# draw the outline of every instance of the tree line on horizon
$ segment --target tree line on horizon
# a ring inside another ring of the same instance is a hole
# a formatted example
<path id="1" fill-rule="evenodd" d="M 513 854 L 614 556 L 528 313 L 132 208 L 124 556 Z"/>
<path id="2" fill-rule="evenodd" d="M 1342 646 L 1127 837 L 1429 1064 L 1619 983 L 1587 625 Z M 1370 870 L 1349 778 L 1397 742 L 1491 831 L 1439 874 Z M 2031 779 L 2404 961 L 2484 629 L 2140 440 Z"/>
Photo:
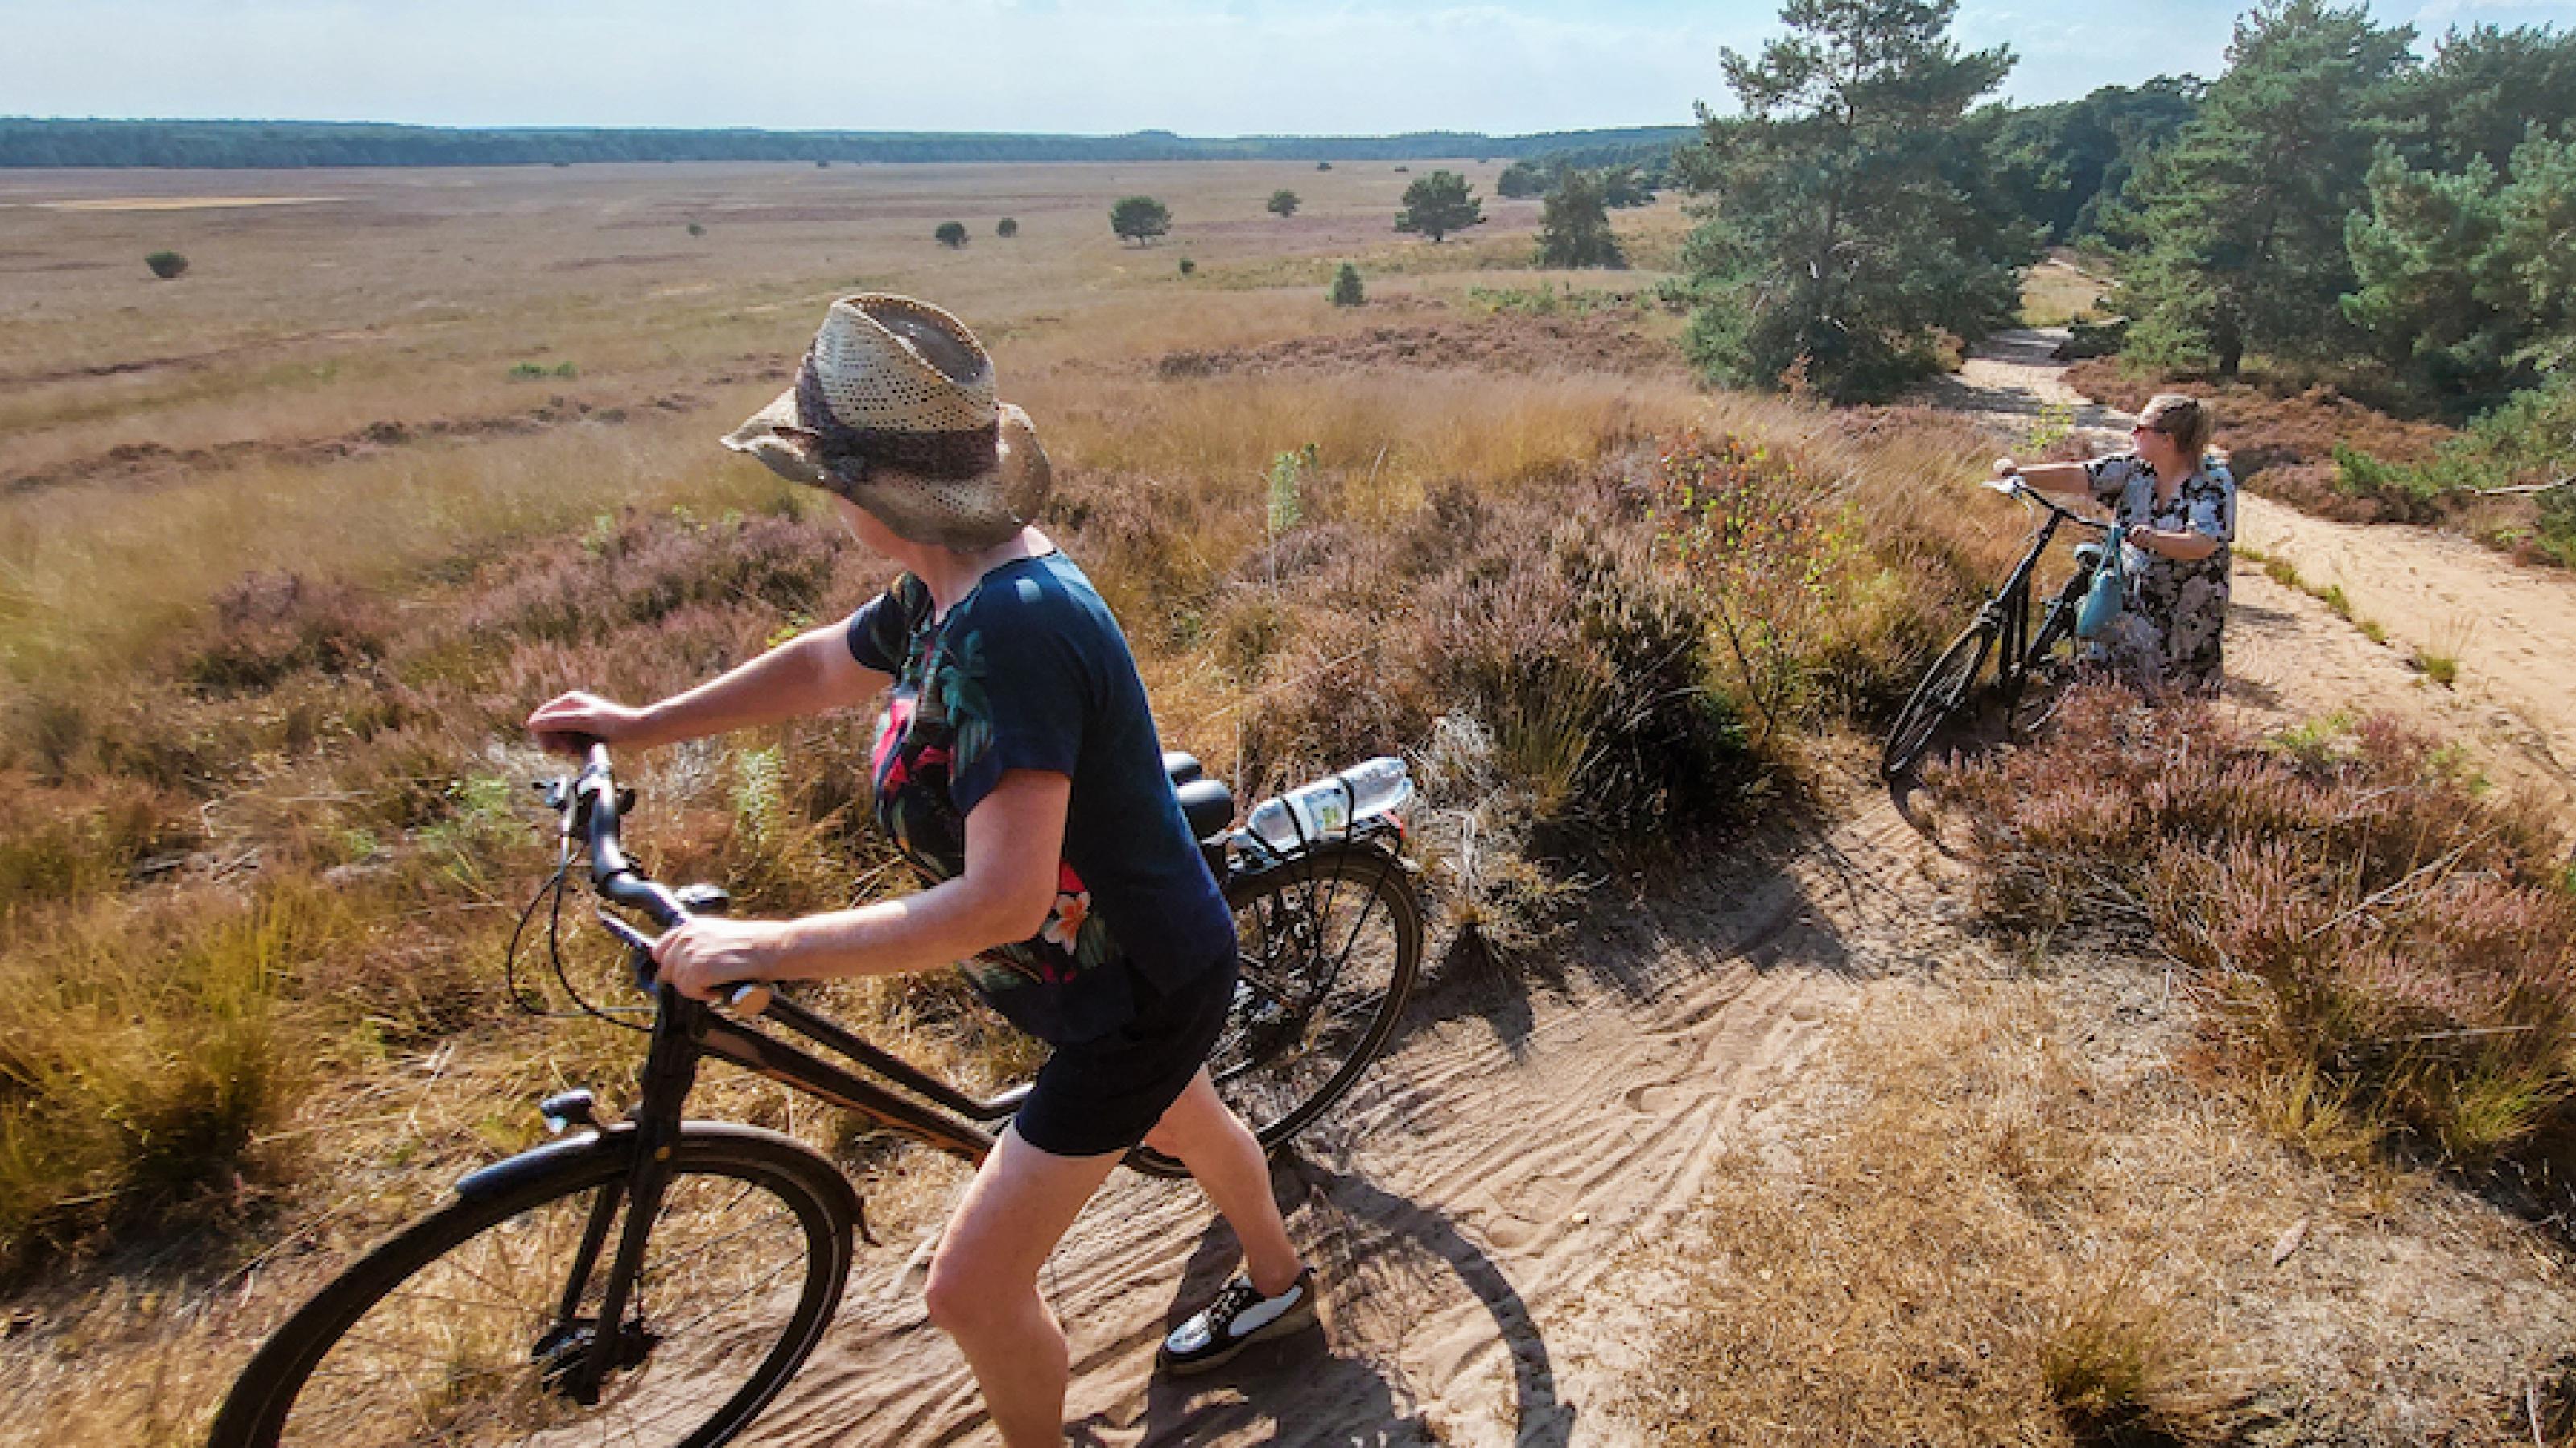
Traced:
<path id="1" fill-rule="evenodd" d="M 0 168 L 134 168 L 267 169 L 751 161 L 874 164 L 1083 161 L 1270 160 L 1391 160 L 1603 153 L 1662 154 L 1691 133 L 1688 126 L 1618 128 L 1499 137 L 1467 132 L 1423 132 L 1381 137 L 1184 137 L 1162 130 L 1117 136 L 981 133 L 585 128 L 450 128 L 373 123 L 232 120 L 0 118 Z"/>

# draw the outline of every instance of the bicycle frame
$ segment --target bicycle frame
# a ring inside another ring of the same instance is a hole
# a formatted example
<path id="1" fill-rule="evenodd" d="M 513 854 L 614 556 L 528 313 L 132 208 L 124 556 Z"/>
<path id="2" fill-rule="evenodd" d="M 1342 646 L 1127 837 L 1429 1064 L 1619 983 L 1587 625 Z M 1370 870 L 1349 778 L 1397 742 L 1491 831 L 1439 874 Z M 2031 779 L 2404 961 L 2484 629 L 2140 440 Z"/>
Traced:
<path id="1" fill-rule="evenodd" d="M 657 979 L 647 937 L 603 910 L 600 921 L 628 947 L 637 986 L 652 995 L 656 1009 L 633 1119 L 633 1163 L 622 1186 L 601 1191 L 576 1252 L 558 1307 L 556 1333 L 562 1345 L 578 1346 L 578 1310 L 621 1207 L 626 1211 L 586 1352 L 561 1365 L 560 1388 L 587 1403 L 620 1359 L 625 1314 L 661 1201 L 673 1175 L 672 1159 L 701 1060 L 712 1057 L 856 1113 L 975 1165 L 991 1151 L 995 1137 L 982 1126 L 1011 1117 L 1029 1092 L 1025 1084 L 981 1101 L 886 1052 L 817 1012 L 762 987 L 732 992 L 744 1015 L 785 1027 L 928 1100 L 926 1106 L 687 996 Z M 604 900 L 641 911 L 669 930 L 693 918 L 681 898 L 630 865 L 619 841 L 619 817 L 630 801 L 613 787 L 605 746 L 593 745 L 589 761 L 563 800 L 565 831 L 587 836 L 594 883 Z M 584 1144 L 557 1143 L 481 1170 L 459 1183 L 459 1191 L 471 1195 L 539 1157 L 548 1159 Z"/>
<path id="2" fill-rule="evenodd" d="M 1030 1092 L 1026 1083 L 980 1100 L 885 1051 L 823 1015 L 762 985 L 725 991 L 730 1010 L 691 999 L 657 978 L 648 937 L 604 909 L 598 919 L 628 949 L 636 986 L 654 997 L 655 1014 L 631 1127 L 635 1139 L 631 1166 L 622 1184 L 600 1191 L 562 1291 L 551 1346 L 579 1347 L 577 1312 L 622 1206 L 626 1212 L 586 1351 L 557 1365 L 560 1390 L 587 1403 L 620 1360 L 625 1316 L 659 1206 L 674 1173 L 672 1161 L 701 1061 L 720 1060 L 865 1117 L 974 1165 L 982 1163 L 996 1139 L 985 1127 L 1012 1117 Z M 668 930 L 693 918 L 682 896 L 647 878 L 627 860 L 619 837 L 620 817 L 632 800 L 613 785 L 605 746 L 593 745 L 587 765 L 557 802 L 566 835 L 580 834 L 588 842 L 594 886 L 606 902 L 642 912 Z M 470 1196 L 561 1154 L 604 1145 L 607 1133 L 551 1144 L 480 1170 L 458 1184 Z M 912 1099 L 753 1026 L 755 1020 L 785 1028 L 923 1099 Z M 1256 872 L 1284 864 L 1288 857 L 1256 852 Z M 1386 868 L 1408 868 L 1390 852 Z M 578 1116 L 589 1123 L 585 1096 Z M 1366 828 L 1352 838 L 1374 838 Z"/>
<path id="3" fill-rule="evenodd" d="M 1998 490 L 2042 511 L 2042 516 L 2034 529 L 2029 546 L 1997 594 L 1981 607 L 1981 617 L 1997 625 L 1997 680 L 2008 698 L 2017 696 L 2037 660 L 2033 655 L 2032 585 L 2038 565 L 2060 526 L 2067 523 L 2108 537 L 2109 527 L 2078 515 L 2044 497 L 2015 478 Z M 2065 583 L 2053 607 L 2071 607 L 2089 581 L 2092 569 L 2081 567 Z"/>

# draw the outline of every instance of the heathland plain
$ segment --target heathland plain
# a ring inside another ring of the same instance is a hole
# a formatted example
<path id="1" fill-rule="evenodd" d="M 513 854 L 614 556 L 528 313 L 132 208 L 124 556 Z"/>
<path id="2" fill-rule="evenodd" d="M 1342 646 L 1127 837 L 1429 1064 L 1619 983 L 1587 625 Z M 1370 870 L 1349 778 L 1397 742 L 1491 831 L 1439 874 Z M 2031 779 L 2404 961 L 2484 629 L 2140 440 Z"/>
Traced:
<path id="1" fill-rule="evenodd" d="M 1392 230 L 1414 163 L 842 167 L 733 166 L 0 175 L 0 772 L 0 1253 L 11 1276 L 11 1437 L 192 1442 L 257 1334 L 350 1254 L 474 1165 L 536 1138 L 535 1098 L 570 1084 L 626 1092 L 632 1045 L 600 1023 L 526 1016 L 501 975 L 502 942 L 552 860 L 522 782 L 546 768 L 511 726 L 535 699 L 575 684 L 636 697 L 675 687 L 864 598 L 884 572 L 802 498 L 712 440 L 774 391 L 831 296 L 869 288 L 928 296 L 969 319 L 1040 426 L 1061 482 L 1049 516 L 1134 637 L 1165 735 L 1250 793 L 1374 752 L 1416 760 L 1435 918 L 1433 990 L 1378 1084 L 1281 1179 L 1340 1276 L 1323 1374 L 1285 1356 L 1197 1397 L 1147 1388 L 1142 1363 L 1201 1222 L 1137 1184 L 1067 1244 L 1061 1281 L 1102 1348 L 1075 1405 L 1129 1439 L 1324 1438 L 1730 1441 L 1937 1441 L 2566 1439 L 2576 1307 L 2549 1214 L 2564 1123 L 2568 910 L 2546 833 L 2398 730 L 2331 723 L 2265 740 L 2224 719 L 2168 725 L 2189 800 L 2131 817 L 2082 753 L 2142 736 L 2114 701 L 2073 709 L 2065 743 L 1952 782 L 1982 872 L 1967 880 L 1848 784 L 1864 735 L 2017 545 L 2012 518 L 1959 502 L 1989 445 L 1947 416 L 1705 392 L 1682 370 L 1661 293 L 1689 222 L 1676 201 L 1613 215 L 1631 272 L 1531 271 L 1538 203 L 1493 196 L 1498 164 L 1460 161 L 1489 219 L 1436 245 Z M 862 821 L 858 720 L 832 720 L 643 758 L 641 848 L 666 877 L 724 879 L 749 911 L 801 911 L 900 886 Z M 916 1337 L 888 1357 L 850 1333 L 771 1425 L 788 1441 L 945 1439 L 971 1425 L 954 1353 Z M 903 1316 L 903 1262 L 957 1181 L 949 1168 L 741 1080 L 710 1082 L 700 1106 L 813 1139 L 863 1183 L 880 1233 L 851 1312 Z M 949 982 L 926 979 L 834 993 L 906 1053 L 986 1081 L 1028 1062 Z M 1110 234 L 1110 203 L 1140 193 L 1167 203 L 1171 234 L 1142 247 Z M 2459 969 L 2429 982 L 2374 969 L 2390 947 Z M 1364 306 L 1325 299 L 1342 262 L 1364 277 Z M 523 971 L 516 994 L 561 1012 L 561 990 Z"/>

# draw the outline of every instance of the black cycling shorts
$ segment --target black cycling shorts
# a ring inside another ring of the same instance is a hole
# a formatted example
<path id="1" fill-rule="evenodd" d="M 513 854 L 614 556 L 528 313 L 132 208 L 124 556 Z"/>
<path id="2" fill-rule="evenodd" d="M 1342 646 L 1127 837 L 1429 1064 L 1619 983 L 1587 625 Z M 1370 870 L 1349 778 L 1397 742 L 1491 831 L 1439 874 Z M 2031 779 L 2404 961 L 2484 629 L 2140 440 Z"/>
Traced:
<path id="1" fill-rule="evenodd" d="M 1138 972 L 1132 982 L 1139 1008 L 1128 1024 L 1095 1039 L 1058 1046 L 1039 1071 L 1031 1093 L 1017 1111 L 1013 1127 L 1024 1141 L 1052 1154 L 1075 1157 L 1122 1153 L 1138 1145 L 1180 1095 L 1207 1058 L 1224 1029 L 1238 974 L 1231 950 L 1225 960 L 1179 991 L 1160 993 Z"/>

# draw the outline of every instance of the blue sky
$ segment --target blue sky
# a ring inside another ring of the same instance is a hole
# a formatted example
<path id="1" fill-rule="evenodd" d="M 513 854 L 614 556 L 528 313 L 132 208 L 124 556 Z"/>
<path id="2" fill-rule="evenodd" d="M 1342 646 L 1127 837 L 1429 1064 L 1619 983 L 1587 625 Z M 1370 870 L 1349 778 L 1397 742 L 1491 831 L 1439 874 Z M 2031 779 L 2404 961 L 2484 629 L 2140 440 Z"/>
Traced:
<path id="1" fill-rule="evenodd" d="M 1195 135 L 1473 130 L 1497 134 L 1688 121 L 1695 100 L 1725 107 L 1719 49 L 1751 50 L 1776 29 L 1776 0 L 1495 0 L 1491 3 L 1305 0 L 783 0 L 739 7 L 657 0 L 0 0 L 0 114 L 369 119 L 452 125 L 730 126 L 1115 133 L 1155 127 Z M 2024 103 L 2054 100 L 2164 72 L 2218 73 L 2237 4 L 2210 0 L 2141 0 L 2119 7 L 1963 0 L 1955 31 L 1970 46 L 2011 43 L 2020 57 L 2005 94 Z M 2469 23 L 2576 25 L 2576 0 L 2438 0 L 2372 7 L 2382 23 L 2413 23 L 2425 37 Z"/>

